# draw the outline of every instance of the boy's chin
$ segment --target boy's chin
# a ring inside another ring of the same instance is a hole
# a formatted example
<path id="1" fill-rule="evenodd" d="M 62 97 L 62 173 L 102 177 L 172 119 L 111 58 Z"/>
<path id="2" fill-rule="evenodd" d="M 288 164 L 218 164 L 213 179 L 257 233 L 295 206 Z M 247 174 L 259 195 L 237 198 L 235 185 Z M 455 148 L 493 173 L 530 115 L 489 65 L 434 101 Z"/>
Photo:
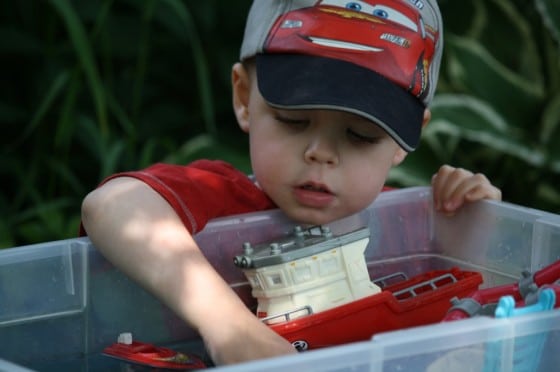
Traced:
<path id="1" fill-rule="evenodd" d="M 325 211 L 319 210 L 312 210 L 305 208 L 306 209 L 287 212 L 285 210 L 284 212 L 288 217 L 303 226 L 309 226 L 322 225 L 330 223 L 345 216 L 336 216 L 331 213 Z"/>

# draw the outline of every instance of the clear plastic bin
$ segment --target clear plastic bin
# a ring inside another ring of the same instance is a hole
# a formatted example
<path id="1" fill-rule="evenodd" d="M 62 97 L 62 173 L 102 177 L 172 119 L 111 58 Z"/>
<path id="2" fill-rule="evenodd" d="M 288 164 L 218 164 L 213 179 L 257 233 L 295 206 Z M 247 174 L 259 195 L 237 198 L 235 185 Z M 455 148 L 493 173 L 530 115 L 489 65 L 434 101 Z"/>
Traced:
<path id="1" fill-rule="evenodd" d="M 92 246 L 87 237 L 0 250 L 0 359 L 36 370 L 54 370 L 61 365 L 74 370 L 108 370 L 100 351 L 115 341 L 119 333 L 131 331 L 136 339 L 163 345 L 197 342 L 198 335 L 178 319 L 171 311 L 109 264 Z M 560 216 L 511 204 L 486 201 L 467 206 L 456 216 L 448 218 L 433 213 L 429 188 L 411 188 L 383 193 L 366 211 L 328 225 L 336 235 L 367 225 L 373 233 L 366 254 L 370 276 L 374 278 L 401 271 L 411 276 L 428 271 L 456 266 L 482 273 L 487 287 L 518 281 L 523 270 L 535 271 L 560 258 L 560 247 L 555 243 L 560 234 Z M 242 371 L 299 369 L 313 371 L 376 371 L 437 370 L 466 359 L 468 367 L 488 353 L 490 342 L 499 352 L 499 370 L 511 370 L 516 339 L 537 334 L 545 338 L 542 356 L 537 364 L 542 372 L 559 363 L 559 346 L 560 313 L 551 312 L 508 319 L 477 318 L 375 335 L 373 340 L 225 368 Z M 233 257 L 242 251 L 242 244 L 247 241 L 255 244 L 287 234 L 295 226 L 278 211 L 267 211 L 213 220 L 196 239 L 211 262 L 249 306 L 255 305 L 241 270 L 232 264 Z"/>
<path id="2" fill-rule="evenodd" d="M 351 371 L 356 372 L 400 372 L 404 371 L 451 372 L 513 372 L 557 371 L 560 360 L 557 349 L 560 345 L 560 310 L 555 310 L 546 313 L 529 315 L 508 319 L 495 319 L 487 317 L 479 317 L 453 322 L 418 327 L 376 335 L 372 341 L 365 341 L 326 349 L 314 350 L 295 356 L 275 358 L 219 368 L 220 371 L 241 371 L 245 372 L 262 371 L 278 372 L 286 371 L 327 372 Z M 535 337 L 544 339 L 544 346 L 540 354 L 527 356 L 529 360 L 517 360 L 516 355 L 518 344 L 528 338 L 534 340 Z M 488 363 L 489 356 L 493 363 Z"/>

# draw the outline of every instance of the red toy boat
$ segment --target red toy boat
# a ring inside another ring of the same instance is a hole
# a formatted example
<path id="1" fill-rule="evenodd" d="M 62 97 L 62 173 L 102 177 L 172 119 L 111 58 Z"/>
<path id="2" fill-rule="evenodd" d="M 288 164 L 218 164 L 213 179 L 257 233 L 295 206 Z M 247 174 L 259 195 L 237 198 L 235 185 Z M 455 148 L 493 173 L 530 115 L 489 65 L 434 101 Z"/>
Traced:
<path id="1" fill-rule="evenodd" d="M 111 357 L 138 364 L 159 368 L 178 370 L 189 370 L 206 368 L 206 365 L 199 358 L 172 350 L 168 348 L 160 347 L 147 343 L 132 340 L 131 334 L 120 334 L 118 343 L 115 343 L 104 349 L 103 354 Z"/>
<path id="2" fill-rule="evenodd" d="M 482 274 L 458 269 L 432 271 L 409 279 L 402 273 L 371 282 L 363 253 L 369 241 L 369 228 L 360 229 L 335 237 L 326 226 L 305 229 L 295 227 L 293 236 L 253 247 L 248 243 L 243 244 L 244 254 L 236 257 L 233 263 L 242 268 L 252 287 L 252 294 L 258 301 L 257 316 L 279 334 L 291 342 L 299 350 L 314 349 L 370 339 L 375 333 L 440 322 L 451 305 L 451 299 L 465 296 L 477 289 L 482 282 Z M 386 282 L 394 283 L 382 288 L 381 284 Z M 394 278 L 403 277 L 396 284 Z"/>
<path id="3" fill-rule="evenodd" d="M 482 283 L 482 277 L 479 273 L 464 271 L 455 268 L 447 271 L 433 271 L 388 287 L 380 293 L 337 307 L 317 313 L 280 323 L 270 324 L 271 328 L 288 340 L 298 349 L 310 349 L 326 347 L 369 339 L 377 333 L 440 322 L 450 307 L 451 299 L 455 297 L 464 297 L 470 293 Z"/>

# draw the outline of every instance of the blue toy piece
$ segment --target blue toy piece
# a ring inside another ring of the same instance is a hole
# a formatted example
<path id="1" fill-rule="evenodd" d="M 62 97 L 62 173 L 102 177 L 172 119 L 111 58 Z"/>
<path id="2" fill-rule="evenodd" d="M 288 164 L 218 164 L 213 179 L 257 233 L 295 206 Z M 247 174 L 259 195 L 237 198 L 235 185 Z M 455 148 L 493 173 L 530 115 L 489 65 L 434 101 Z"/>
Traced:
<path id="1" fill-rule="evenodd" d="M 543 347 L 547 336 L 546 332 L 534 335 L 499 341 L 489 343 L 486 350 L 484 371 L 487 372 L 493 371 L 510 370 L 514 372 L 529 371 L 536 371 L 539 364 Z M 554 290 L 550 288 L 539 290 L 537 302 L 533 304 L 523 307 L 515 308 L 515 299 L 511 296 L 504 296 L 500 298 L 495 313 L 495 318 L 508 318 L 513 317 L 550 310 L 554 308 L 556 301 L 556 294 Z M 503 349 L 508 346 L 506 343 L 513 343 L 513 359 L 511 367 L 504 369 L 501 358 Z"/>
<path id="2" fill-rule="evenodd" d="M 511 296 L 504 296 L 500 298 L 498 305 L 495 311 L 495 318 L 505 318 L 549 310 L 554 308 L 556 300 L 556 296 L 554 290 L 547 288 L 539 292 L 538 300 L 535 304 L 519 308 L 515 308 L 515 299 Z"/>

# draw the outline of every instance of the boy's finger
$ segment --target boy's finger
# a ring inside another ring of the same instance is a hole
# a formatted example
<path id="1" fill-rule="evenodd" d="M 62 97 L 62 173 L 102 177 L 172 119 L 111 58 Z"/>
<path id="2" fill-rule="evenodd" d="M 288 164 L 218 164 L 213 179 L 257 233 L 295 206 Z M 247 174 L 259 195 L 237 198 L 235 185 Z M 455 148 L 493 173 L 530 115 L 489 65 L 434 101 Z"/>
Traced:
<path id="1" fill-rule="evenodd" d="M 450 173 L 445 180 L 445 184 L 441 185 L 440 197 L 440 201 L 446 209 L 454 209 L 461 205 L 465 194 L 473 185 L 470 181 L 473 176 L 471 172 L 461 168 L 457 168 L 450 172 Z"/>
<path id="2" fill-rule="evenodd" d="M 460 179 L 457 179 L 451 194 L 449 196 L 449 200 L 463 200 L 466 196 L 466 195 L 482 185 L 489 184 L 487 180 L 483 175 L 479 174 L 473 174 L 470 172 L 466 171 L 461 174 Z"/>
<path id="3" fill-rule="evenodd" d="M 502 195 L 501 194 L 501 190 L 494 186 L 490 184 L 479 185 L 474 188 L 465 195 L 467 201 L 471 202 L 483 199 L 501 200 Z"/>
<path id="4" fill-rule="evenodd" d="M 432 192 L 434 201 L 434 205 L 437 210 L 441 209 L 441 205 L 442 201 L 445 197 L 444 193 L 446 188 L 447 181 L 450 175 L 455 168 L 451 167 L 447 165 L 442 165 L 438 170 L 432 177 Z"/>

